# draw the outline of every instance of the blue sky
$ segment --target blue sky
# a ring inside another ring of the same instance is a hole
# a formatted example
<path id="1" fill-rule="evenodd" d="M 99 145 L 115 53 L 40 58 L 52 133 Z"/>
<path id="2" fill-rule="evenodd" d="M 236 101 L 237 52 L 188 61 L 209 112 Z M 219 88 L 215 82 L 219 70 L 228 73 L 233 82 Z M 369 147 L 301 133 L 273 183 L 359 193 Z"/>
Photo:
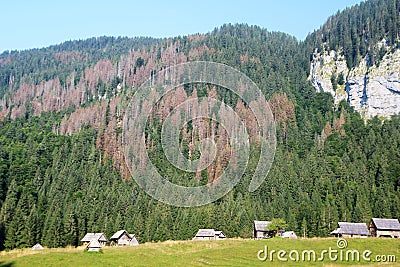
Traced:
<path id="1" fill-rule="evenodd" d="M 309 0 L 297 1 L 293 0 L 237 1 L 200 0 L 194 1 L 178 1 L 170 0 L 162 1 L 150 0 L 130 1 L 116 0 L 100 1 L 71 0 L 59 1 L 7 0 L 1 4 L 0 29 L 0 53 L 5 50 L 18 50 L 43 47 L 69 40 L 82 39 L 95 36 L 141 36 L 166 37 L 208 32 L 225 23 L 244 23 L 260 26 L 269 30 L 280 31 L 291 34 L 302 40 L 311 32 L 323 24 L 329 16 L 334 14 L 338 11 L 361 2 L 360 0 Z"/>

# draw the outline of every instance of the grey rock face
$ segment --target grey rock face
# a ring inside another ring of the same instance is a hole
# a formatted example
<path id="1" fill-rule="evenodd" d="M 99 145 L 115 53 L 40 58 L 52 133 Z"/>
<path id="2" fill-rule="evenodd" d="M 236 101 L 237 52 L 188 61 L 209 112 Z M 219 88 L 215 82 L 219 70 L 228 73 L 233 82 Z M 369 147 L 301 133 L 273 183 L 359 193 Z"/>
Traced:
<path id="1" fill-rule="evenodd" d="M 358 66 L 349 70 L 341 51 L 324 51 L 320 53 L 316 51 L 312 60 L 309 79 L 317 91 L 329 92 L 334 96 L 336 105 L 343 100 L 347 100 L 351 106 L 361 113 L 361 115 L 367 119 L 376 116 L 387 118 L 394 114 L 400 113 L 400 48 L 393 51 L 388 47 L 387 52 L 383 58 L 379 63 L 379 65 L 367 66 L 367 59 L 363 59 Z M 332 82 L 332 75 L 337 80 L 338 75 L 342 75 L 347 82 L 343 84 L 338 84 L 335 91 Z"/>

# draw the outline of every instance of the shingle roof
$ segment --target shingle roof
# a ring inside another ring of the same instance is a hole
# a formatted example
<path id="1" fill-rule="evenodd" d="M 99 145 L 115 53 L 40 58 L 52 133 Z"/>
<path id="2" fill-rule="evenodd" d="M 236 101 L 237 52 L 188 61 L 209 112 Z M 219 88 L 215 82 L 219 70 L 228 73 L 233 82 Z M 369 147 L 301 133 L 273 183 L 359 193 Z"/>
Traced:
<path id="1" fill-rule="evenodd" d="M 269 231 L 265 229 L 271 224 L 271 221 L 254 221 L 254 227 L 256 231 L 262 231 L 264 232 Z"/>
<path id="2" fill-rule="evenodd" d="M 104 234 L 105 233 L 87 233 L 81 240 L 81 242 L 89 242 L 93 240 L 94 239 L 95 239 L 101 242 L 107 242 L 107 240 Z"/>
<path id="3" fill-rule="evenodd" d="M 220 238 L 226 238 L 226 237 L 222 231 L 215 231 L 215 236 L 218 236 Z"/>
<path id="4" fill-rule="evenodd" d="M 337 233 L 344 234 L 368 235 L 369 233 L 369 231 L 367 225 L 364 223 L 355 223 L 343 222 L 339 222 L 338 224 L 339 226 L 340 227 L 333 232 L 338 231 Z"/>
<path id="5" fill-rule="evenodd" d="M 98 240 L 96 239 L 92 239 L 87 246 L 87 248 L 100 248 L 102 247 Z"/>
<path id="6" fill-rule="evenodd" d="M 339 234 L 340 232 L 340 228 L 338 228 L 336 229 L 329 234 Z"/>
<path id="7" fill-rule="evenodd" d="M 119 239 L 124 233 L 126 233 L 128 237 L 132 238 L 130 234 L 125 230 L 120 230 L 116 232 L 110 239 L 111 240 L 115 239 Z"/>
<path id="8" fill-rule="evenodd" d="M 283 233 L 282 233 L 281 237 L 286 238 L 297 238 L 297 236 L 294 231 L 287 231 Z"/>
<path id="9" fill-rule="evenodd" d="M 388 219 L 376 218 L 372 218 L 372 220 L 378 230 L 395 230 L 400 231 L 400 224 L 398 219 Z"/>
<path id="10" fill-rule="evenodd" d="M 215 230 L 213 229 L 199 229 L 196 235 L 196 237 L 214 237 L 215 235 Z"/>
<path id="11" fill-rule="evenodd" d="M 135 235 L 131 236 L 131 239 L 129 243 L 131 245 L 139 245 L 139 243 L 135 236 L 133 236 Z"/>

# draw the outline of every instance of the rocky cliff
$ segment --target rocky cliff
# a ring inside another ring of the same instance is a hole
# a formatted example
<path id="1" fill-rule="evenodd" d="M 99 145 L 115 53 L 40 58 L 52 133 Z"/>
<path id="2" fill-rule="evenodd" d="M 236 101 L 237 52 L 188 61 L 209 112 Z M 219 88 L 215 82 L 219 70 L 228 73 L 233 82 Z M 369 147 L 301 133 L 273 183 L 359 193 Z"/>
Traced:
<path id="1" fill-rule="evenodd" d="M 385 40 L 383 40 L 377 44 L 375 51 L 381 51 L 373 64 L 368 53 L 355 68 L 349 69 L 342 51 L 329 50 L 324 48 L 323 51 L 315 51 L 312 59 L 309 79 L 317 91 L 329 92 L 334 96 L 336 105 L 344 99 L 359 112 L 364 118 L 368 119 L 376 116 L 384 118 L 390 117 L 391 115 L 400 113 L 400 48 L 387 46 Z"/>

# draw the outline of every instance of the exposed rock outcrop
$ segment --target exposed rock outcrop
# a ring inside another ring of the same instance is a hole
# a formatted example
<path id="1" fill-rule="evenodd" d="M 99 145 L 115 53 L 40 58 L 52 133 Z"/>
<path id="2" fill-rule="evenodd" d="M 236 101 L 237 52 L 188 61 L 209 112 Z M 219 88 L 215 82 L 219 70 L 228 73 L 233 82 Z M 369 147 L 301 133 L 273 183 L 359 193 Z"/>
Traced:
<path id="1" fill-rule="evenodd" d="M 400 113 L 400 49 L 385 46 L 384 40 L 377 45 L 386 47 L 386 52 L 382 58 L 373 65 L 370 64 L 369 55 L 362 59 L 358 66 L 349 70 L 342 52 L 333 50 L 320 52 L 315 51 L 311 64 L 310 75 L 309 79 L 317 91 L 329 92 L 334 96 L 336 105 L 344 99 L 367 119 L 376 116 L 386 118 L 392 115 Z"/>

